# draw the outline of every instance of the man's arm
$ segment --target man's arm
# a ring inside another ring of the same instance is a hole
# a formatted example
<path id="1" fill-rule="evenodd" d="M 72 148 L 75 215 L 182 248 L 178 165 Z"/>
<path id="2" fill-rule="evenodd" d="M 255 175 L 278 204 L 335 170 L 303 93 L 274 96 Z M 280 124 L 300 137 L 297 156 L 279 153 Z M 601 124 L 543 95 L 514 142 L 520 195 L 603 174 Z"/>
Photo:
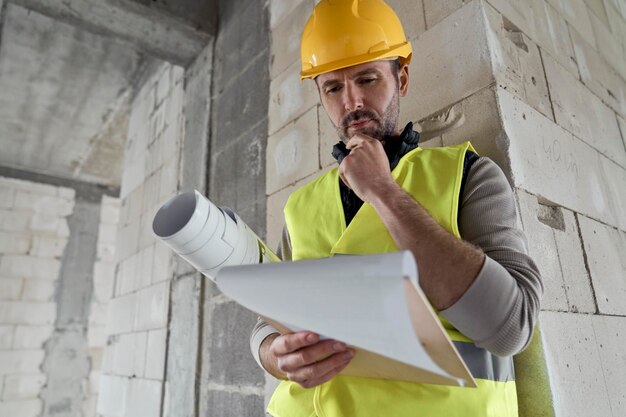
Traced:
<path id="1" fill-rule="evenodd" d="M 425 209 L 400 187 L 391 176 L 388 161 L 380 142 L 365 135 L 355 135 L 346 145 L 352 151 L 343 161 L 339 168 L 339 173 L 343 181 L 364 201 L 372 205 L 382 220 L 400 250 L 410 250 L 418 261 L 420 285 L 434 307 L 439 310 L 447 309 L 462 296 L 477 276 L 485 260 L 485 255 L 480 249 L 462 240 L 458 239 L 440 226 Z"/>
<path id="2" fill-rule="evenodd" d="M 500 356 L 508 356 L 519 352 L 529 343 L 539 312 L 539 303 L 543 290 L 540 274 L 534 262 L 528 255 L 526 241 L 519 225 L 514 196 L 504 175 L 497 165 L 487 158 L 480 158 L 470 169 L 461 198 L 458 222 L 460 233 L 465 242 L 459 240 L 440 227 L 436 228 L 427 221 L 417 223 L 427 228 L 420 230 L 413 224 L 404 224 L 403 220 L 421 218 L 425 211 L 420 212 L 411 208 L 411 204 L 420 206 L 416 201 L 411 202 L 394 189 L 387 198 L 398 198 L 399 204 L 394 211 L 395 200 L 378 205 L 388 218 L 386 224 L 395 226 L 392 236 L 400 248 L 412 250 L 418 262 L 420 271 L 420 284 L 431 301 L 456 328 L 475 342 L 477 346 L 483 347 Z M 370 178 L 385 178 L 384 160 L 377 160 L 376 143 L 368 143 L 369 149 L 360 149 L 350 154 L 359 156 L 359 169 L 351 171 L 355 166 L 348 165 L 339 169 L 343 179 L 348 185 L 350 175 L 364 175 L 365 171 Z M 475 274 L 463 272 L 463 265 L 473 265 L 472 249 L 482 252 L 484 261 Z M 462 244 L 457 252 L 454 246 L 449 247 L 452 252 L 432 255 L 429 246 L 445 248 L 450 238 Z M 442 288 L 433 280 L 443 271 L 449 271 L 448 282 L 452 281 L 450 288 Z M 426 252 L 418 252 L 422 246 L 418 243 L 426 244 Z M 364 190 L 357 191 L 366 195 L 369 190 L 366 183 Z M 358 178 L 352 186 L 362 186 Z M 417 232 L 413 237 L 408 234 Z"/>

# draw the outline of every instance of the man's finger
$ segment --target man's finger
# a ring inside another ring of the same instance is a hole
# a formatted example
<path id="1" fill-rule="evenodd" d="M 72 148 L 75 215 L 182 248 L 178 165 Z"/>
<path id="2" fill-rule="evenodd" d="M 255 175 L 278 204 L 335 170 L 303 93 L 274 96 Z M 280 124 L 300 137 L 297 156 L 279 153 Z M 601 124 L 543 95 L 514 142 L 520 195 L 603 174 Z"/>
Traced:
<path id="1" fill-rule="evenodd" d="M 313 345 L 319 341 L 319 335 L 311 332 L 298 332 L 280 336 L 275 339 L 270 347 L 270 350 L 273 354 L 278 356 L 290 353 L 307 346 Z"/>
<path id="2" fill-rule="evenodd" d="M 324 383 L 328 381 L 345 369 L 350 363 L 351 359 L 348 360 L 332 369 L 328 372 L 320 377 L 307 380 L 303 381 L 299 383 L 303 388 L 311 388 Z"/>
<path id="3" fill-rule="evenodd" d="M 299 383 L 310 380 L 316 380 L 321 378 L 331 372 L 336 368 L 346 365 L 352 358 L 355 353 L 351 350 L 348 351 L 337 353 L 323 360 L 311 365 L 299 369 L 293 372 L 286 373 L 287 377 L 291 380 Z"/>
<path id="4" fill-rule="evenodd" d="M 326 340 L 313 345 L 302 348 L 296 351 L 278 358 L 278 366 L 281 371 L 286 373 L 295 371 L 303 367 L 320 362 L 337 353 L 346 351 L 347 347 L 344 343 L 334 340 Z"/>

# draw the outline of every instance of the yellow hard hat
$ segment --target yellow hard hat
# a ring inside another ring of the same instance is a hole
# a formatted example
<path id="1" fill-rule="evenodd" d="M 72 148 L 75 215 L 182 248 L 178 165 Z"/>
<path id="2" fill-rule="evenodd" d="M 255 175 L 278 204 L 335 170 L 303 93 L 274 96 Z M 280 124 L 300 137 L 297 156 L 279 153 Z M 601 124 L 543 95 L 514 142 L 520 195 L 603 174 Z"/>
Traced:
<path id="1" fill-rule="evenodd" d="M 302 70 L 300 74 L 301 79 L 314 78 L 320 74 L 376 60 L 399 57 L 402 63 L 409 64 L 412 53 L 411 45 L 407 40 L 399 18 L 391 8 L 381 0 L 321 0 L 316 6 L 303 31 L 301 41 L 301 54 Z"/>

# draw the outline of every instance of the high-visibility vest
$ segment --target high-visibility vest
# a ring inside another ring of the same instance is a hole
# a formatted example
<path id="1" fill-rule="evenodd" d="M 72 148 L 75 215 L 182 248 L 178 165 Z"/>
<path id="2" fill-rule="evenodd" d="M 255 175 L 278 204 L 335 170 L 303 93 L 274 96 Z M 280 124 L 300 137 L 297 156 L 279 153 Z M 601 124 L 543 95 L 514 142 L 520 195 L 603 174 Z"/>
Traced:
<path id="1" fill-rule="evenodd" d="M 498 357 L 475 345 L 444 319 L 439 318 L 477 382 L 478 388 L 465 388 L 339 375 L 317 387 L 305 389 L 290 381 L 282 381 L 274 393 L 268 406 L 268 412 L 277 417 L 402 416 L 517 417 L 517 398 L 512 358 Z M 364 203 L 347 228 L 339 190 L 337 169 L 334 169 L 296 191 L 290 197 L 285 208 L 285 217 L 291 240 L 293 260 L 330 257 L 335 254 L 362 254 L 390 252 L 399 250 L 382 221 L 370 204 Z M 457 221 L 459 199 L 466 151 L 473 151 L 470 142 L 455 146 L 426 149 L 416 148 L 403 157 L 391 174 L 396 182 L 425 208 L 439 224 L 455 236 L 460 237 Z"/>

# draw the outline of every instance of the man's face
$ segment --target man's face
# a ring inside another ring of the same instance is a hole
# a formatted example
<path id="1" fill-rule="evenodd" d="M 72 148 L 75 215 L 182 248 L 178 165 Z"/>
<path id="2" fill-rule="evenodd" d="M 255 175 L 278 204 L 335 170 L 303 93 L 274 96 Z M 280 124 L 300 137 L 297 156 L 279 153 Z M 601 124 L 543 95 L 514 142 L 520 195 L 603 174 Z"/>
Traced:
<path id="1" fill-rule="evenodd" d="M 380 140 L 384 137 L 394 135 L 396 131 L 399 114 L 399 96 L 405 96 L 408 85 L 408 67 L 403 65 L 397 75 L 392 72 L 394 68 L 389 61 L 375 61 L 322 74 L 317 77 L 316 81 L 320 95 L 321 101 L 340 137 L 345 142 L 356 133 L 362 133 Z"/>

